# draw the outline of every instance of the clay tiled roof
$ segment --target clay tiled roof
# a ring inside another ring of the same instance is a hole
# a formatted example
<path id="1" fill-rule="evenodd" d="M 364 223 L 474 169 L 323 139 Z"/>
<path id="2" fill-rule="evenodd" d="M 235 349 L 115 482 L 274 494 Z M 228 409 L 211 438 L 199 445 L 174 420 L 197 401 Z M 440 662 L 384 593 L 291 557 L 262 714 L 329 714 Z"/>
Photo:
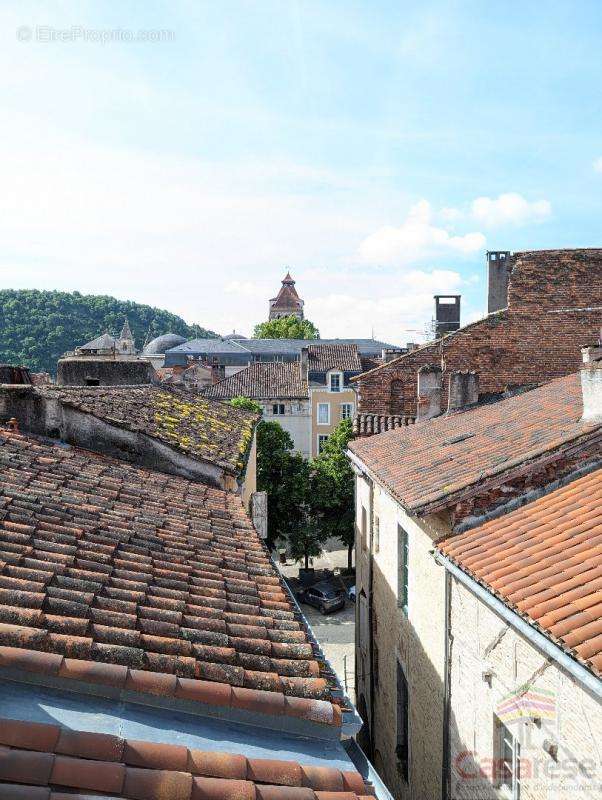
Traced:
<path id="1" fill-rule="evenodd" d="M 354 417 L 353 424 L 353 430 L 354 436 L 360 437 L 378 434 L 401 427 L 411 425 L 415 423 L 415 418 L 411 416 L 395 415 L 382 415 L 366 413 L 359 413 Z"/>
<path id="2" fill-rule="evenodd" d="M 290 275 L 288 272 L 282 282 L 282 285 L 276 297 L 271 300 L 273 310 L 289 310 L 296 311 L 302 308 L 303 305 L 295 288 L 295 282 Z"/>
<path id="3" fill-rule="evenodd" d="M 257 415 L 200 397 L 198 393 L 177 387 L 143 385 L 123 387 L 37 387 L 36 391 L 47 399 L 58 399 L 61 403 L 133 432 L 146 434 L 190 457 L 214 463 L 232 472 L 238 472 L 244 463 L 252 437 L 252 431 Z"/>
<path id="4" fill-rule="evenodd" d="M 419 512 L 437 502 L 451 502 L 459 493 L 489 477 L 503 473 L 525 462 L 574 441 L 601 434 L 602 424 L 594 422 L 581 422 L 582 400 L 579 374 L 573 374 L 511 398 L 396 429 L 370 438 L 363 438 L 351 442 L 349 448 L 393 495 L 409 510 Z"/>
<path id="5" fill-rule="evenodd" d="M 438 546 L 443 553 L 512 608 L 531 622 L 577 659 L 602 677 L 602 470 L 598 469 L 512 512 L 440 542 Z"/>
<path id="6" fill-rule="evenodd" d="M 204 395 L 216 399 L 225 399 L 241 396 L 254 399 L 289 398 L 308 398 L 308 386 L 307 381 L 302 379 L 299 362 L 256 362 L 214 385 L 203 390 Z"/>
<path id="7" fill-rule="evenodd" d="M 342 771 L 332 767 L 303 765 L 294 761 L 248 758 L 240 754 L 190 749 L 185 746 L 121 738 L 117 736 L 62 728 L 56 725 L 0 719 L 0 800 L 88 800 L 99 795 L 103 798 L 130 798 L 134 800 L 359 800 L 368 800 L 368 789 L 356 770 Z"/>
<path id="8" fill-rule="evenodd" d="M 341 724 L 341 710 L 330 702 L 332 684 L 317 659 L 304 625 L 243 508 L 239 496 L 181 478 L 155 473 L 81 450 L 42 443 L 33 439 L 0 431 L 0 668 L 38 672 L 70 681 L 109 684 L 117 689 L 279 715 L 297 716 L 325 724 Z"/>
<path id="9" fill-rule="evenodd" d="M 309 366 L 309 372 L 326 372 L 332 369 L 338 369 L 343 371 L 358 372 L 362 370 L 362 362 L 356 345 L 348 344 L 346 345 L 316 344 L 308 346 Z"/>

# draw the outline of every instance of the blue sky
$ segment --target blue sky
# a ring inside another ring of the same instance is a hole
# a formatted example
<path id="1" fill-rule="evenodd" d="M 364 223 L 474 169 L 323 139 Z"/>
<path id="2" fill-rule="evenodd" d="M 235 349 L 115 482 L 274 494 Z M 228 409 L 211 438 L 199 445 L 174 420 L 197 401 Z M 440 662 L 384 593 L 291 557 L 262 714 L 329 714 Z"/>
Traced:
<path id="1" fill-rule="evenodd" d="M 247 333 L 266 316 L 267 302 L 289 266 L 311 317 L 325 336 L 375 335 L 398 344 L 418 338 L 431 318 L 433 292 L 462 292 L 464 322 L 477 318 L 485 310 L 485 249 L 526 249 L 598 245 L 602 191 L 601 36 L 602 4 L 594 2 L 304 2 L 292 0 L 241 2 L 3 3 L 0 12 L 2 84 L 0 88 L 0 286 L 74 289 L 155 304 L 224 333 L 235 328 Z M 96 41 L 116 29 L 136 38 L 140 31 L 168 31 L 164 41 Z M 76 41 L 57 41 L 63 30 Z"/>

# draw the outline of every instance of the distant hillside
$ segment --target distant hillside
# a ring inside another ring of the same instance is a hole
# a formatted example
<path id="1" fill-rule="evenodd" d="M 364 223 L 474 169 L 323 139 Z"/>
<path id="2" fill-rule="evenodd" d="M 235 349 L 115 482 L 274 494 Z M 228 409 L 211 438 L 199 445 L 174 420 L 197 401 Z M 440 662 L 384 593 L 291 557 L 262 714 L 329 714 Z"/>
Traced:
<path id="1" fill-rule="evenodd" d="M 127 316 L 137 347 L 141 348 L 150 330 L 150 338 L 169 332 L 189 338 L 214 338 L 216 334 L 197 325 L 188 325 L 182 318 L 167 311 L 129 301 L 121 301 L 109 296 L 99 296 L 53 291 L 23 290 L 1 290 L 0 295 L 0 363 L 28 366 L 31 370 L 55 373 L 57 360 L 61 355 L 107 331 L 118 335 Z"/>

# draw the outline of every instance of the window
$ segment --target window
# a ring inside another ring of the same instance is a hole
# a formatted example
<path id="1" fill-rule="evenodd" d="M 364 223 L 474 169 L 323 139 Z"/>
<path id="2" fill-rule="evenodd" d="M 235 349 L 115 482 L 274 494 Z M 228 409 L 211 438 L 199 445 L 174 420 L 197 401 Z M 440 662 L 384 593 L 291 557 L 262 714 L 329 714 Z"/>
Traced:
<path id="1" fill-rule="evenodd" d="M 324 435 L 320 434 L 317 438 L 318 444 L 318 453 L 322 453 L 323 447 L 328 438 L 329 438 L 328 435 Z"/>
<path id="2" fill-rule="evenodd" d="M 502 797 L 512 800 L 519 800 L 520 796 L 520 744 L 518 740 L 511 732 L 498 718 L 494 716 L 494 742 L 496 750 L 494 759 L 496 783 Z"/>
<path id="3" fill-rule="evenodd" d="M 407 680 L 402 667 L 398 660 L 397 665 L 397 696 L 396 719 L 396 751 L 398 766 L 404 780 L 407 782 L 408 778 L 409 756 L 409 696 Z"/>
<path id="4" fill-rule="evenodd" d="M 330 424 L 330 403 L 318 403 L 317 408 L 317 420 L 318 424 Z"/>
<path id="5" fill-rule="evenodd" d="M 88 378 L 88 376 L 85 380 L 85 384 L 88 386 L 99 386 L 100 384 L 100 379 L 96 378 Z"/>
<path id="6" fill-rule="evenodd" d="M 354 409 L 353 403 L 341 403 L 341 419 L 343 420 L 352 418 Z"/>
<path id="7" fill-rule="evenodd" d="M 331 392 L 341 392 L 341 373 L 331 373 L 329 377 L 329 387 Z"/>
<path id="8" fill-rule="evenodd" d="M 278 404 L 273 404 L 272 409 L 273 416 L 274 415 L 284 415 L 285 413 L 285 405 L 281 403 L 276 403 Z"/>
<path id="9" fill-rule="evenodd" d="M 399 523 L 397 527 L 398 539 L 398 605 L 404 612 L 407 617 L 408 611 L 408 596 L 409 574 L 409 544 L 407 532 Z"/>
<path id="10" fill-rule="evenodd" d="M 363 505 L 361 508 L 361 539 L 362 549 L 364 552 L 367 548 L 367 513 L 366 509 Z"/>
<path id="11" fill-rule="evenodd" d="M 374 553 L 379 553 L 380 533 L 380 529 L 379 518 L 377 515 L 374 520 L 374 524 L 373 545 Z"/>

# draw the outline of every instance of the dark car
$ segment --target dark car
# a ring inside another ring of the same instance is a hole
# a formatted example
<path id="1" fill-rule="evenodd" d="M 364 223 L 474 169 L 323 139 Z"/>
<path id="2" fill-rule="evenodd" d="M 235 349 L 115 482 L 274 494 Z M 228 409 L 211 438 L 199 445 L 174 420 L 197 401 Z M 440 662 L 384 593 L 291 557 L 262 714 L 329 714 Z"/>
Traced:
<path id="1" fill-rule="evenodd" d="M 311 587 L 301 590 L 298 595 L 299 600 L 318 609 L 324 614 L 339 610 L 345 607 L 345 590 L 328 582 L 321 582 Z"/>

